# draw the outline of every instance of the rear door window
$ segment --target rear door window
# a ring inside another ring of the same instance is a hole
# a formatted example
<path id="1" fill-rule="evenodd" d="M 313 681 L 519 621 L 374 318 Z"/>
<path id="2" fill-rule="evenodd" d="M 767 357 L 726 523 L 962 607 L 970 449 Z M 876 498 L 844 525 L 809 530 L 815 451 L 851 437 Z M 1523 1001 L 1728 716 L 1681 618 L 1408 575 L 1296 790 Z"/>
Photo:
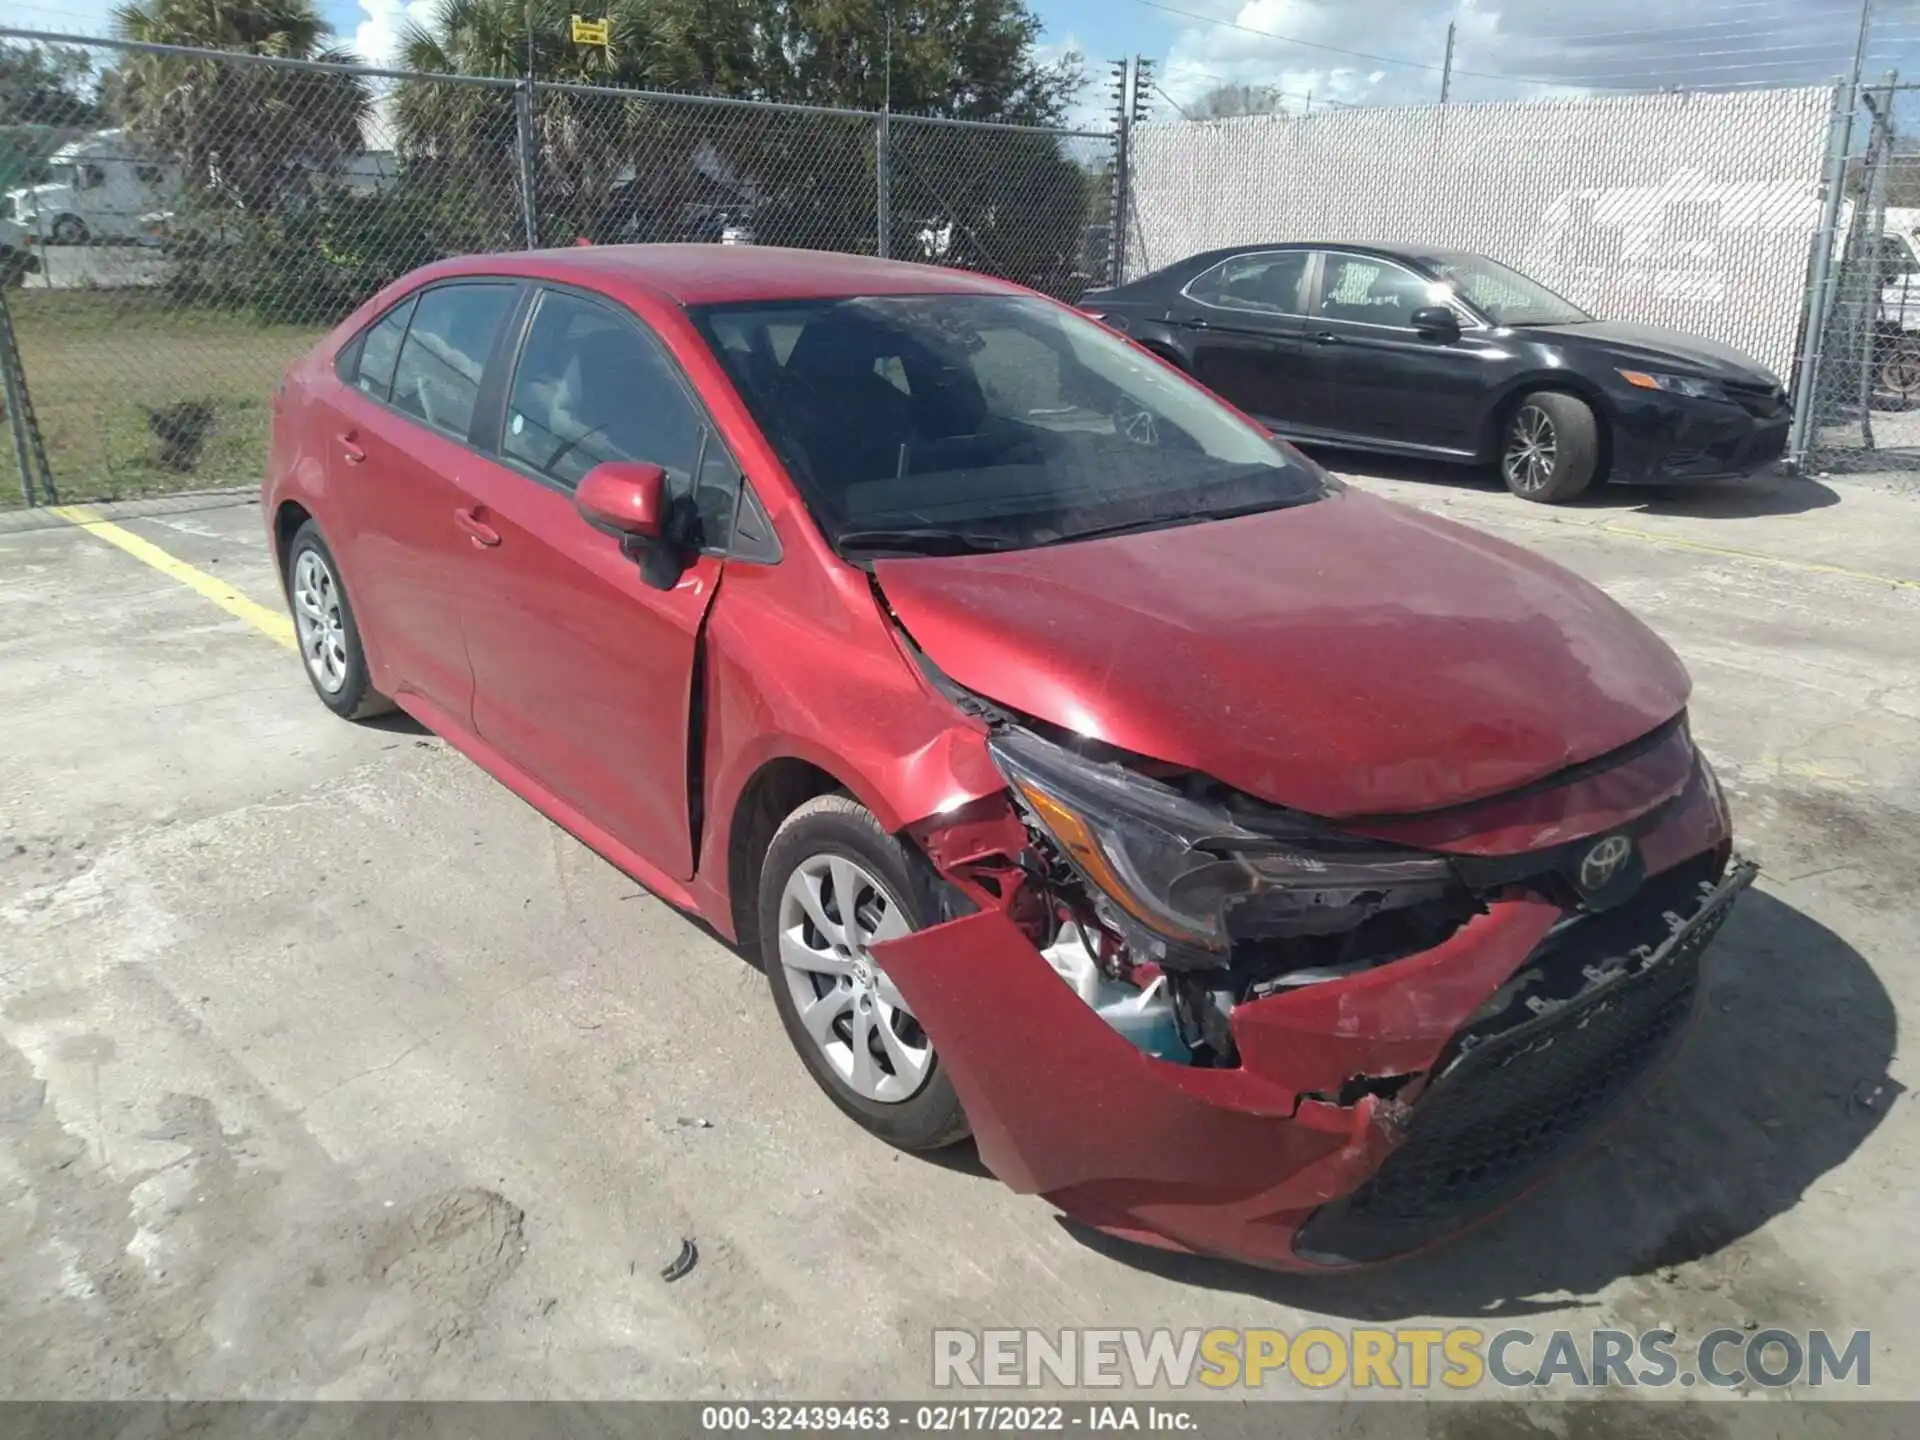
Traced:
<path id="1" fill-rule="evenodd" d="M 395 367 L 415 302 L 412 296 L 390 310 L 361 336 L 349 372 L 342 376 L 363 392 L 384 402 L 388 400 Z"/>
<path id="2" fill-rule="evenodd" d="M 487 361 L 501 327 L 514 302 L 517 288 L 509 282 L 464 282 L 436 286 L 419 297 L 394 369 L 389 403 L 457 439 L 467 438 Z"/>
<path id="3" fill-rule="evenodd" d="M 1295 316 L 1303 312 L 1302 293 L 1311 253 L 1306 251 L 1287 251 L 1241 256 L 1223 262 L 1189 283 L 1187 294 L 1193 298 L 1217 307 Z"/>

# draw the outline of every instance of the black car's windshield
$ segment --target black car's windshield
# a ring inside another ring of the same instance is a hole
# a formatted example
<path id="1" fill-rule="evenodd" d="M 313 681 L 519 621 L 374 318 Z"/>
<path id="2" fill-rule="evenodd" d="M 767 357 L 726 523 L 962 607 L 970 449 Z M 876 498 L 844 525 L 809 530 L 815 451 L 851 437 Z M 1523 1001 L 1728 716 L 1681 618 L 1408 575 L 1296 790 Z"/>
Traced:
<path id="1" fill-rule="evenodd" d="M 950 553 L 1049 544 L 1097 533 L 1153 527 L 1308 502 L 1335 488 L 1325 474 L 1103 327 L 1043 300 L 997 295 L 913 295 L 725 305 L 700 308 L 694 316 L 828 535 L 844 553 Z"/>
<path id="2" fill-rule="evenodd" d="M 1432 261 L 1433 271 L 1497 325 L 1510 326 L 1576 324 L 1589 322 L 1595 318 L 1525 275 L 1482 256 L 1451 255 Z"/>

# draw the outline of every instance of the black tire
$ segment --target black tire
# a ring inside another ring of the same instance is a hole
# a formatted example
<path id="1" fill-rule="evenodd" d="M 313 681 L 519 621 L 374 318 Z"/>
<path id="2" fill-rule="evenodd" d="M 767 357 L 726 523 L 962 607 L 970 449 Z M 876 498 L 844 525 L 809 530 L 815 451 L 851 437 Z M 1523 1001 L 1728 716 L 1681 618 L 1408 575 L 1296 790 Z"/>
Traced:
<path id="1" fill-rule="evenodd" d="M 86 245 L 91 238 L 89 228 L 79 217 L 69 214 L 58 216 L 53 224 L 50 237 L 54 243 L 65 245 Z"/>
<path id="2" fill-rule="evenodd" d="M 1599 423 L 1591 407 L 1578 397 L 1560 392 L 1544 391 L 1526 394 L 1514 409 L 1502 431 L 1498 462 L 1502 478 L 1511 492 L 1523 499 L 1544 504 L 1566 503 L 1587 490 L 1595 478 L 1600 454 Z"/>
<path id="3" fill-rule="evenodd" d="M 833 1066 L 821 1044 L 808 1033 L 794 992 L 795 983 L 831 984 L 827 978 L 791 980 L 781 954 L 782 905 L 788 882 L 807 863 L 833 857 L 851 861 L 888 892 L 879 899 L 896 904 L 909 931 L 937 922 L 942 912 L 926 862 L 882 827 L 873 814 L 846 795 L 834 794 L 812 798 L 785 818 L 771 841 L 760 873 L 758 916 L 762 959 L 776 1007 L 793 1046 L 814 1079 L 839 1108 L 875 1136 L 904 1151 L 930 1151 L 964 1140 L 970 1132 L 965 1113 L 937 1054 L 933 1054 L 922 1081 L 907 1099 L 879 1100 L 860 1094 Z M 876 1063 L 887 1063 L 877 1038 L 871 1044 Z M 908 1016 L 898 1022 L 914 1034 L 917 1024 Z M 836 1029 L 836 1042 L 845 1043 L 846 1036 Z"/>
<path id="4" fill-rule="evenodd" d="M 296 648 L 300 651 L 303 668 L 320 701 L 336 714 L 348 720 L 362 720 L 394 710 L 393 702 L 372 687 L 358 625 L 336 563 L 316 523 L 310 519 L 301 525 L 289 546 L 283 581 L 295 626 Z M 299 600 L 295 594 L 295 578 L 301 571 L 302 556 L 313 553 L 331 581 L 334 600 L 337 604 L 342 676 L 337 688 L 329 689 L 310 660 L 304 641 Z"/>

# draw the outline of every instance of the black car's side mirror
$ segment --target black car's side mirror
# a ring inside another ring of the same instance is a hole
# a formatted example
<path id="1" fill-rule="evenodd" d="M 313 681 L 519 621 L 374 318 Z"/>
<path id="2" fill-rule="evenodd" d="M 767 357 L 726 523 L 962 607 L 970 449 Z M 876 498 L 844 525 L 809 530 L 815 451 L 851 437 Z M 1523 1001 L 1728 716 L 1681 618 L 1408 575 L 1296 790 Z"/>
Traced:
<path id="1" fill-rule="evenodd" d="M 1457 313 L 1448 306 L 1429 306 L 1414 311 L 1411 317 L 1411 325 L 1423 337 L 1443 343 L 1450 343 L 1460 338 L 1461 330 Z"/>

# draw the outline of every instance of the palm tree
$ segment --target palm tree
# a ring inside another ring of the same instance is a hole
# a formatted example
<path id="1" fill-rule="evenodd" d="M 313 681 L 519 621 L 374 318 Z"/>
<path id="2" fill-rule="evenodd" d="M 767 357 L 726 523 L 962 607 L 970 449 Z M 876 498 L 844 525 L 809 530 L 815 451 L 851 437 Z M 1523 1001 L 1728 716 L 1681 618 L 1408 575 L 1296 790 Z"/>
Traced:
<path id="1" fill-rule="evenodd" d="M 110 88 L 132 139 L 180 161 L 189 183 L 204 196 L 216 195 L 248 211 L 273 210 L 291 194 L 305 193 L 314 174 L 326 174 L 364 148 L 363 129 L 373 110 L 365 80 L 350 73 L 288 69 L 171 55 L 139 54 L 122 63 Z M 126 39 L 279 58 L 349 64 L 355 56 L 328 43 L 328 27 L 311 0 L 136 0 L 115 10 L 115 29 Z"/>
<path id="2" fill-rule="evenodd" d="M 410 24 L 402 31 L 400 51 L 403 68 L 430 75 L 522 79 L 636 89 L 670 86 L 691 74 L 664 7 L 650 0 L 614 0 L 597 11 L 610 25 L 609 47 L 575 44 L 569 21 L 579 0 L 442 0 L 427 25 Z M 658 117 L 643 100 L 543 87 L 534 98 L 532 145 L 542 229 L 552 239 L 593 231 L 603 223 L 616 190 L 635 172 L 634 156 L 659 147 Z M 404 82 L 396 93 L 394 115 L 401 151 L 414 166 L 436 171 L 489 216 L 510 209 L 517 139 L 512 95 L 505 89 L 422 79 Z"/>

